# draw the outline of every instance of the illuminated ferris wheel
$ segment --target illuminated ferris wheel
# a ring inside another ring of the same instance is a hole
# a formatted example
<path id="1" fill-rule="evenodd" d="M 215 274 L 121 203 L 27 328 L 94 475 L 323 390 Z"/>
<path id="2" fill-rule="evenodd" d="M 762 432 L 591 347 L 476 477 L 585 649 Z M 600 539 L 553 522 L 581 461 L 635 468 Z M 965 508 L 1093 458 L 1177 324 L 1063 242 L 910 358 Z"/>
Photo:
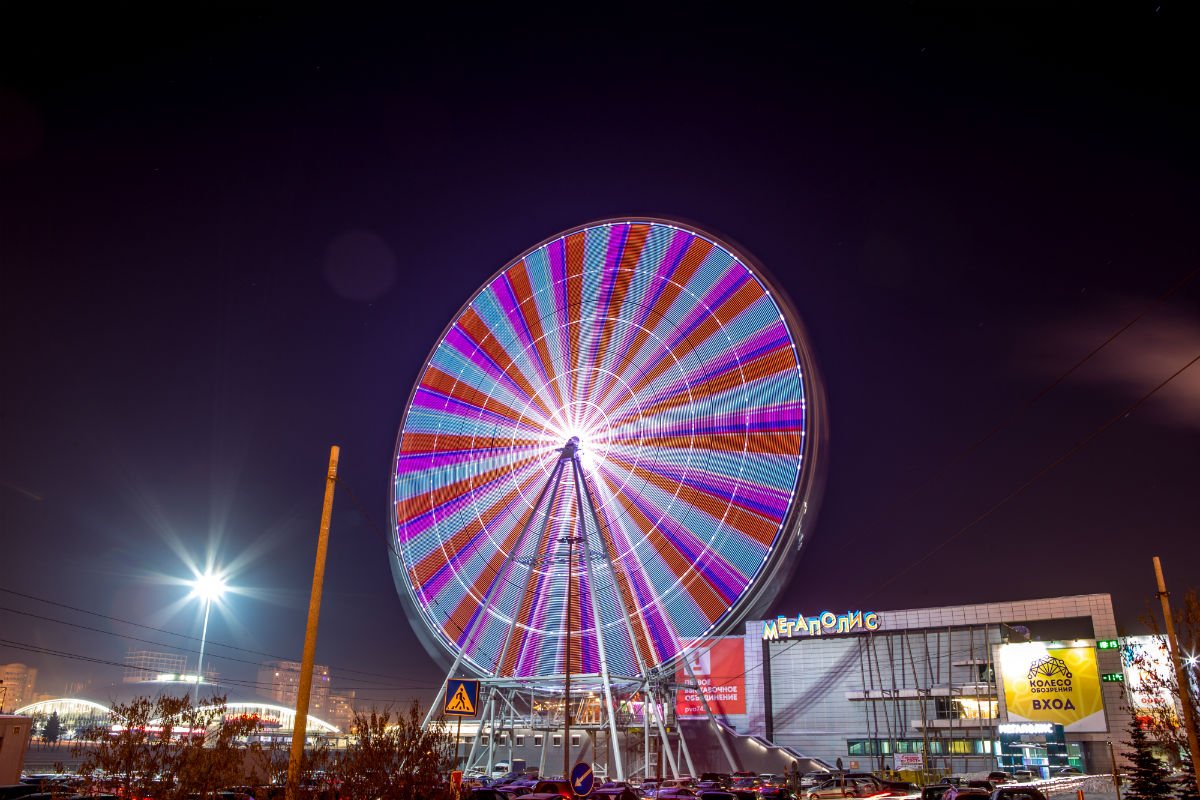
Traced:
<path id="1" fill-rule="evenodd" d="M 804 537 L 802 525 L 819 478 L 824 408 L 812 357 L 790 305 L 744 255 L 709 234 L 680 223 L 640 218 L 604 220 L 564 232 L 528 250 L 491 277 L 454 317 L 430 353 L 409 399 L 395 449 L 393 574 L 424 626 L 426 638 L 454 658 L 454 669 L 532 687 L 548 685 L 571 672 L 592 688 L 637 681 L 676 661 L 691 643 L 722 634 L 773 599 Z"/>

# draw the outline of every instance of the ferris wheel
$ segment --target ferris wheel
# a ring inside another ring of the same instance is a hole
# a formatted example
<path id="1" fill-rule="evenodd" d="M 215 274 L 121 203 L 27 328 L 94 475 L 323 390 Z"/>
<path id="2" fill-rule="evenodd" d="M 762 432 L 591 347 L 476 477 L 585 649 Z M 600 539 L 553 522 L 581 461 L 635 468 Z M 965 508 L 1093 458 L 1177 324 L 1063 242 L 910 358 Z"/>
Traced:
<path id="1" fill-rule="evenodd" d="M 404 413 L 393 461 L 393 571 L 400 594 L 410 602 L 426 640 L 481 677 L 538 686 L 574 673 L 598 685 L 638 680 L 676 661 L 693 642 L 721 635 L 772 600 L 805 537 L 802 521 L 817 492 L 824 425 L 822 393 L 807 343 L 788 302 L 744 255 L 712 235 L 678 222 L 624 217 L 586 224 L 539 243 L 494 274 L 453 317 L 425 361 Z"/>

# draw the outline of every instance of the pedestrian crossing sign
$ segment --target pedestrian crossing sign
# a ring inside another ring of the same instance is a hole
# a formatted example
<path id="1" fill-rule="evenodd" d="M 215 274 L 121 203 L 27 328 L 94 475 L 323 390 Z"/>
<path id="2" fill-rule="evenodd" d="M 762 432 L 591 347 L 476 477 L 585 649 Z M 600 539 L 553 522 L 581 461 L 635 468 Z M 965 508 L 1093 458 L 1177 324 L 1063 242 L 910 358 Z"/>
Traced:
<path id="1" fill-rule="evenodd" d="M 477 715 L 479 695 L 479 681 L 468 679 L 448 679 L 446 685 L 445 700 L 442 712 L 447 715 L 465 717 L 472 717 Z"/>

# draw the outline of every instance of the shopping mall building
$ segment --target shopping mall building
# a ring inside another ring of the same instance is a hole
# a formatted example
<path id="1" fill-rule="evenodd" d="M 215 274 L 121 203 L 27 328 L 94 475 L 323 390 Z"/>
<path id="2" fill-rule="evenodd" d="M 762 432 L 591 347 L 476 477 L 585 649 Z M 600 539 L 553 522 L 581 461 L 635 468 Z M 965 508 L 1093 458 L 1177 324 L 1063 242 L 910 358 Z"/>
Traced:
<path id="1" fill-rule="evenodd" d="M 999 603 L 904 610 L 821 611 L 747 622 L 742 635 L 723 637 L 697 649 L 674 677 L 681 686 L 667 715 L 672 765 L 652 738 L 644 749 L 636 702 L 629 704 L 634 716 L 621 741 L 626 774 L 643 774 L 643 752 L 650 753 L 650 774 L 743 770 L 780 773 L 795 763 L 803 770 L 841 765 L 850 770 L 925 770 L 934 774 L 984 773 L 997 769 L 1028 769 L 1046 776 L 1055 767 L 1072 766 L 1094 774 L 1111 770 L 1110 740 L 1119 755 L 1129 722 L 1126 695 L 1138 678 L 1130 666 L 1122 667 L 1122 652 L 1137 644 L 1137 637 L 1118 640 L 1110 596 L 1098 594 Z M 561 718 L 551 717 L 540 723 L 497 727 L 481 721 L 464 721 L 462 731 L 469 768 L 490 772 L 494 764 L 518 759 L 552 772 L 562 760 Z M 574 713 L 569 758 L 605 766 L 611 756 L 598 699 Z M 710 710 L 724 725 L 714 726 L 707 716 Z"/>
<path id="2" fill-rule="evenodd" d="M 1118 748 L 1129 723 L 1123 669 L 1110 595 L 1095 594 L 1023 601 L 892 611 L 809 612 L 746 623 L 744 636 L 724 638 L 692 663 L 715 711 L 739 733 L 759 737 L 807 757 L 862 770 L 921 768 L 958 773 L 1029 767 L 1036 772 L 1069 765 L 1094 773 L 1111 769 L 1110 740 Z M 683 717 L 703 713 L 698 704 L 681 701 L 677 710 Z"/>

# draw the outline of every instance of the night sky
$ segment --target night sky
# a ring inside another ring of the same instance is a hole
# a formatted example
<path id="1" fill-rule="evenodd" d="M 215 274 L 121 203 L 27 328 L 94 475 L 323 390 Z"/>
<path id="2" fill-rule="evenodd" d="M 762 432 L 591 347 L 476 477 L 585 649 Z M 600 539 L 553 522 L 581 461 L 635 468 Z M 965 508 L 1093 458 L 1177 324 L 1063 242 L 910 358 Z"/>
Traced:
<path id="1" fill-rule="evenodd" d="M 970 12 L 920 3 L 803 5 L 791 15 L 609 6 L 570 18 L 492 6 L 490 11 L 233 10 L 61 9 L 35 17 L 0 11 L 0 321 L 4 362 L 0 411 L 0 659 L 39 667 L 38 691 L 107 699 L 121 690 L 119 665 L 128 649 L 195 648 L 201 608 L 176 581 L 207 560 L 229 568 L 239 590 L 211 620 L 208 663 L 227 677 L 251 683 L 263 654 L 299 658 L 329 445 L 343 447 L 316 660 L 332 667 L 335 686 L 380 704 L 429 694 L 444 674 L 417 644 L 392 581 L 386 551 L 390 462 L 404 406 L 421 365 L 446 323 L 484 280 L 523 250 L 565 228 L 610 215 L 643 214 L 685 219 L 740 244 L 774 274 L 801 314 L 825 380 L 832 422 L 826 488 L 810 547 L 774 610 L 795 615 L 1112 592 L 1121 624 L 1135 632 L 1154 592 L 1151 555 L 1161 555 L 1173 591 L 1199 585 L 1200 365 L 1189 368 L 1122 419 L 1121 413 L 1200 354 L 1198 20 L 1186 3 L 1125 3 L 1118 7 L 1028 4 Z M 1136 322 L 1047 393 L 1040 394 L 1121 327 Z"/>

